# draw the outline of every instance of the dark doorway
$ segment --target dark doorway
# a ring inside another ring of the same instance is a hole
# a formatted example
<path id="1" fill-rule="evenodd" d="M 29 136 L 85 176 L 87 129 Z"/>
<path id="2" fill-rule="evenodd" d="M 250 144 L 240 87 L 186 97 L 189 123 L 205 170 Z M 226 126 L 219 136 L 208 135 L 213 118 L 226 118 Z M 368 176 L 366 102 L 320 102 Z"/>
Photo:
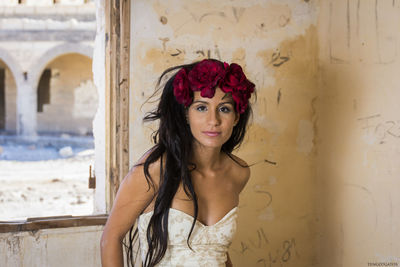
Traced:
<path id="1" fill-rule="evenodd" d="M 38 88 L 37 93 L 37 112 L 43 112 L 43 105 L 45 104 L 49 104 L 50 102 L 50 86 L 51 70 L 49 69 L 45 69 L 40 79 Z"/>
<path id="2" fill-rule="evenodd" d="M 1 69 L 0 67 L 0 130 L 4 130 L 6 121 L 5 120 L 6 116 L 5 111 L 5 69 Z"/>

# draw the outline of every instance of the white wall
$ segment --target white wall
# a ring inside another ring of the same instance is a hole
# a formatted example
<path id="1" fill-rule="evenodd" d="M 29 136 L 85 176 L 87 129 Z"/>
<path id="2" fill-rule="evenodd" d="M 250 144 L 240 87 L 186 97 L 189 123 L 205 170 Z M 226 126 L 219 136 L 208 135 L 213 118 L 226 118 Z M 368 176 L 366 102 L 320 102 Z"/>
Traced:
<path id="1" fill-rule="evenodd" d="M 0 266 L 5 267 L 69 267 L 74 266 L 97 267 L 101 265 L 100 258 L 100 239 L 102 232 L 103 226 L 89 226 L 87 227 L 61 228 L 57 229 L 46 229 L 35 232 L 5 233 L 0 233 Z"/>

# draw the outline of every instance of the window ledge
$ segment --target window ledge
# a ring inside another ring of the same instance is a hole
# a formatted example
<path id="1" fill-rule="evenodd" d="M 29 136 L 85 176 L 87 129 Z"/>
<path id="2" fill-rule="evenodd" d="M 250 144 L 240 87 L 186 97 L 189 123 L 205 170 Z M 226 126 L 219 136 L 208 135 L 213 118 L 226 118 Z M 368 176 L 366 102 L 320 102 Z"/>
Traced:
<path id="1" fill-rule="evenodd" d="M 27 220 L 15 221 L 0 221 L 0 233 L 16 232 L 27 231 L 35 231 L 44 229 L 59 228 L 78 227 L 82 226 L 86 226 L 105 225 L 107 220 L 108 216 L 107 214 L 99 214 L 101 215 L 77 216 L 73 216 L 69 215 L 65 216 L 45 217 L 29 218 Z"/>

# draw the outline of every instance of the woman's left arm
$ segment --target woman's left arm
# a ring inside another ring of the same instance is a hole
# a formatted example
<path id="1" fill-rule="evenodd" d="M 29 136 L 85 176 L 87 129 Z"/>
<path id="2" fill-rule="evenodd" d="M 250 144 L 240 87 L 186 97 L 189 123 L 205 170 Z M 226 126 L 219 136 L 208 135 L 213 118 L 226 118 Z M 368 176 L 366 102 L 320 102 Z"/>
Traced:
<path id="1" fill-rule="evenodd" d="M 229 254 L 227 251 L 227 256 L 226 267 L 233 267 L 232 263 L 229 256 Z"/>

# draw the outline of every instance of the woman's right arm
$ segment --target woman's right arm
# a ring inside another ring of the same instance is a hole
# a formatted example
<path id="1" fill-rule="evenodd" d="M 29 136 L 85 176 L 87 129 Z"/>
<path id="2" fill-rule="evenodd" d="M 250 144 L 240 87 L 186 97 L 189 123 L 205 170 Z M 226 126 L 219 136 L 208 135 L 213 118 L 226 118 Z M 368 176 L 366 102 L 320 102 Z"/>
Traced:
<path id="1" fill-rule="evenodd" d="M 155 194 L 155 190 L 150 186 L 150 189 L 144 174 L 143 166 L 137 166 L 132 168 L 128 174 L 124 178 L 119 187 L 112 209 L 110 213 L 101 238 L 101 256 L 102 266 L 105 267 L 110 266 L 115 267 L 119 266 L 123 267 L 123 257 L 122 242 L 125 236 L 140 214 L 151 202 Z M 158 175 L 151 170 L 157 170 L 156 164 L 153 164 L 148 168 L 157 188 L 157 182 L 154 175 Z"/>

